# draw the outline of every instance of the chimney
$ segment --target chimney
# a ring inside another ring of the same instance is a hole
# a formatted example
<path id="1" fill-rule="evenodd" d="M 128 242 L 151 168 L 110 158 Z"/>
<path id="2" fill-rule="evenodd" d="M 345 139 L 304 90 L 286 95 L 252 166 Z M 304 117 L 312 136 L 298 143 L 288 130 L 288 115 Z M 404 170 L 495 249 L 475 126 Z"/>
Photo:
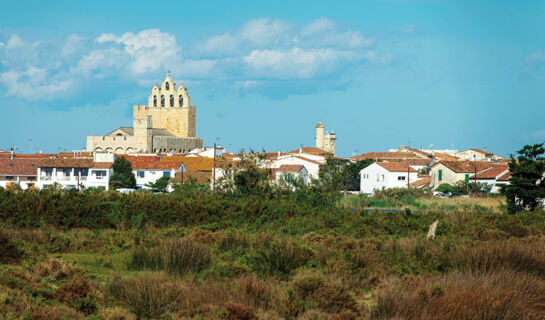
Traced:
<path id="1" fill-rule="evenodd" d="M 277 152 L 277 156 L 280 157 L 281 153 L 281 152 L 279 149 Z"/>
<path id="2" fill-rule="evenodd" d="M 301 147 L 299 150 L 299 153 L 303 153 L 303 149 Z"/>
<path id="3" fill-rule="evenodd" d="M 14 147 L 11 147 L 10 152 L 10 159 L 13 160 L 15 158 Z"/>
<path id="4" fill-rule="evenodd" d="M 486 152 L 487 152 L 487 147 L 484 147 L 483 151 Z"/>

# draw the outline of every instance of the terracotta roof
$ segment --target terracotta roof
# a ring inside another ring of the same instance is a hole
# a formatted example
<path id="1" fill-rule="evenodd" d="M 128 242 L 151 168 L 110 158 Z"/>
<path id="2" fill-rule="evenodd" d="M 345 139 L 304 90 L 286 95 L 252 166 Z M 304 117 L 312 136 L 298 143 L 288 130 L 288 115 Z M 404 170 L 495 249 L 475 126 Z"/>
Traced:
<path id="1" fill-rule="evenodd" d="M 332 155 L 332 153 L 322 149 L 314 147 L 304 147 L 302 148 L 296 149 L 289 152 L 287 153 L 295 154 L 299 153 L 303 153 L 315 155 L 320 155 L 325 156 Z"/>
<path id="2" fill-rule="evenodd" d="M 508 181 L 510 178 L 512 174 L 511 172 L 508 172 L 501 176 L 502 177 L 497 178 L 497 181 Z"/>
<path id="3" fill-rule="evenodd" d="M 54 158 L 52 159 L 41 159 L 38 163 L 38 167 L 61 168 L 92 168 L 94 164 L 93 159 L 58 159 Z"/>
<path id="4" fill-rule="evenodd" d="M 78 151 L 76 152 L 61 152 L 57 154 L 57 157 L 60 158 L 74 158 L 74 154 L 76 157 L 83 158 L 89 158 L 93 156 L 93 153 L 89 151 Z"/>
<path id="5" fill-rule="evenodd" d="M 408 165 L 404 163 L 400 162 L 376 162 L 376 164 L 382 167 L 388 171 L 391 172 L 408 172 L 406 171 L 413 172 L 417 172 L 417 171 Z"/>
<path id="6" fill-rule="evenodd" d="M 443 153 L 437 152 L 435 152 L 434 155 L 434 157 L 440 160 L 453 161 L 458 161 L 458 158 L 454 156 Z"/>
<path id="7" fill-rule="evenodd" d="M 98 169 L 108 169 L 112 167 L 113 166 L 113 162 L 94 162 L 93 167 L 91 168 Z"/>
<path id="8" fill-rule="evenodd" d="M 508 166 L 503 164 L 497 166 L 488 168 L 483 171 L 471 176 L 470 179 L 476 179 L 474 178 L 481 179 L 494 179 L 503 173 L 507 170 L 508 170 Z"/>
<path id="9" fill-rule="evenodd" d="M 277 167 L 276 172 L 289 172 L 298 173 L 303 167 L 303 165 L 299 165 L 293 164 L 292 165 L 288 164 L 283 164 L 285 165 L 281 165 L 278 169 Z"/>
<path id="10" fill-rule="evenodd" d="M 396 159 L 400 160 L 407 159 L 421 159 L 421 157 L 409 152 L 370 152 L 363 154 L 352 157 L 352 159 L 356 160 L 369 159 L 374 159 L 376 160 L 381 159 L 385 160 Z"/>
<path id="11" fill-rule="evenodd" d="M 471 173 L 480 172 L 491 167 L 498 166 L 498 165 L 491 162 L 477 161 L 441 161 L 432 166 L 442 164 L 451 170 L 457 173 Z"/>
<path id="12" fill-rule="evenodd" d="M 123 158 L 130 162 L 133 169 L 144 169 L 151 168 L 153 163 L 159 162 L 160 158 L 157 156 L 142 156 L 122 155 L 116 155 L 116 157 Z"/>
<path id="13" fill-rule="evenodd" d="M 16 158 L 12 160 L 8 158 L 0 158 L 0 175 L 4 176 L 8 175 L 19 176 L 37 176 L 37 159 L 20 159 Z"/>
<path id="14" fill-rule="evenodd" d="M 198 184 L 199 183 L 204 184 L 209 184 L 212 178 L 212 173 L 210 172 L 184 172 L 183 175 L 183 183 L 186 183 L 190 181 L 189 177 L 192 177 L 196 179 Z M 182 181 L 182 172 L 176 172 L 175 177 L 170 179 L 169 182 L 172 183 L 176 183 L 180 184 Z"/>
<path id="15" fill-rule="evenodd" d="M 183 162 L 185 167 L 188 172 L 208 171 L 212 171 L 214 163 L 214 159 L 206 157 L 182 157 L 178 156 L 178 157 L 173 156 L 171 157 L 163 157 L 160 162 L 167 161 L 178 161 Z"/>
<path id="16" fill-rule="evenodd" d="M 30 159 L 37 159 L 48 158 L 57 157 L 57 155 L 56 154 L 46 153 L 38 153 L 34 154 L 15 154 L 15 158 Z M 6 152 L 8 153 L 0 153 L 0 158 L 3 157 L 9 157 L 10 153 L 11 152 Z"/>
<path id="17" fill-rule="evenodd" d="M 427 166 L 431 161 L 431 159 L 427 159 L 420 158 L 416 159 L 412 159 L 394 160 L 388 160 L 383 162 L 387 162 L 394 163 L 394 162 L 408 164 L 408 165 L 423 166 Z"/>
<path id="18" fill-rule="evenodd" d="M 429 176 L 427 176 L 410 183 L 409 185 L 411 186 L 418 187 L 424 187 L 428 185 L 431 181 L 431 177 Z"/>
<path id="19" fill-rule="evenodd" d="M 419 156 L 424 157 L 431 158 L 431 154 L 417 149 L 409 149 L 410 151 L 411 152 Z"/>

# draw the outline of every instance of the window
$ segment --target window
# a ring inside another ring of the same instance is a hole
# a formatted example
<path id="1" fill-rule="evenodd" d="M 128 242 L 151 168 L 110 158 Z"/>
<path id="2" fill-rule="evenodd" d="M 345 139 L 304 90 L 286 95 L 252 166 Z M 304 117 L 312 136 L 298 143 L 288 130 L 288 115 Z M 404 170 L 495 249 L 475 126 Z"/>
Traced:
<path id="1" fill-rule="evenodd" d="M 170 177 L 171 175 L 170 171 L 164 171 L 163 173 L 163 177 L 164 176 Z"/>
<path id="2" fill-rule="evenodd" d="M 438 180 L 441 181 L 442 181 L 442 170 L 439 170 L 438 173 Z"/>
<path id="3" fill-rule="evenodd" d="M 404 176 L 398 176 L 398 181 L 402 181 L 406 180 L 406 177 Z"/>
<path id="4" fill-rule="evenodd" d="M 183 105 L 183 96 L 181 95 L 179 95 L 179 104 L 181 108 Z"/>
<path id="5" fill-rule="evenodd" d="M 165 85 L 166 90 L 170 90 L 169 87 L 169 82 L 166 82 Z"/>
<path id="6" fill-rule="evenodd" d="M 101 180 L 99 179 L 104 179 L 106 176 L 107 175 L 106 170 L 95 170 L 94 173 L 96 179 Z"/>
<path id="7" fill-rule="evenodd" d="M 161 95 L 161 107 L 165 107 L 165 96 L 163 95 Z"/>
<path id="8" fill-rule="evenodd" d="M 170 95 L 170 106 L 173 107 L 174 107 L 174 96 L 172 95 Z"/>
<path id="9" fill-rule="evenodd" d="M 87 177 L 89 172 L 89 169 L 85 168 L 81 169 L 80 170 L 80 175 L 83 177 Z"/>
<path id="10" fill-rule="evenodd" d="M 155 94 L 153 97 L 153 106 L 156 107 L 157 107 L 157 97 Z"/>
<path id="11" fill-rule="evenodd" d="M 143 171 L 139 171 L 139 176 L 140 178 L 144 178 L 145 174 L 145 172 Z"/>
<path id="12" fill-rule="evenodd" d="M 8 181 L 13 181 L 14 180 L 14 176 L 7 176 L 6 179 Z"/>

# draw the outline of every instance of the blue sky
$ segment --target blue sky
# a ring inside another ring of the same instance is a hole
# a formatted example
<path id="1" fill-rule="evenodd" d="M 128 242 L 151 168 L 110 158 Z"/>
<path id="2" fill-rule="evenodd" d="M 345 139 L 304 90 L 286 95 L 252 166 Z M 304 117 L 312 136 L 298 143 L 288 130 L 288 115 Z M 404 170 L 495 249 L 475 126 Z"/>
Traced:
<path id="1" fill-rule="evenodd" d="M 544 142 L 545 135 L 545 1 L 466 1 L 428 0 L 332 1 L 172 1 L 168 2 L 104 1 L 2 1 L 0 16 L 0 113 L 3 117 L 0 133 L 0 150 L 15 144 L 21 152 L 72 150 L 84 148 L 87 134 L 104 134 L 119 126 L 132 126 L 132 105 L 146 103 L 152 85 L 163 80 L 168 69 L 177 82 L 182 81 L 188 88 L 192 104 L 197 105 L 197 133 L 209 146 L 217 141 L 235 153 L 242 149 L 289 150 L 314 144 L 314 126 L 319 121 L 337 134 L 337 154 L 345 156 L 404 145 L 459 149 L 487 147 L 489 151 L 507 156 L 526 144 Z"/>

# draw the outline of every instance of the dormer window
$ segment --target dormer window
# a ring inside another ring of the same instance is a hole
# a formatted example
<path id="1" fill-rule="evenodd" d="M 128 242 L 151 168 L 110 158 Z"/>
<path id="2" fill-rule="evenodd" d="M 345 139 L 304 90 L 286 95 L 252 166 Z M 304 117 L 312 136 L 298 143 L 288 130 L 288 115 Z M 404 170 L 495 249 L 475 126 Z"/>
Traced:
<path id="1" fill-rule="evenodd" d="M 166 82 L 165 86 L 166 90 L 170 90 L 169 87 L 169 82 Z"/>
<path id="2" fill-rule="evenodd" d="M 173 107 L 174 107 L 174 96 L 172 95 L 170 95 L 170 106 Z"/>

